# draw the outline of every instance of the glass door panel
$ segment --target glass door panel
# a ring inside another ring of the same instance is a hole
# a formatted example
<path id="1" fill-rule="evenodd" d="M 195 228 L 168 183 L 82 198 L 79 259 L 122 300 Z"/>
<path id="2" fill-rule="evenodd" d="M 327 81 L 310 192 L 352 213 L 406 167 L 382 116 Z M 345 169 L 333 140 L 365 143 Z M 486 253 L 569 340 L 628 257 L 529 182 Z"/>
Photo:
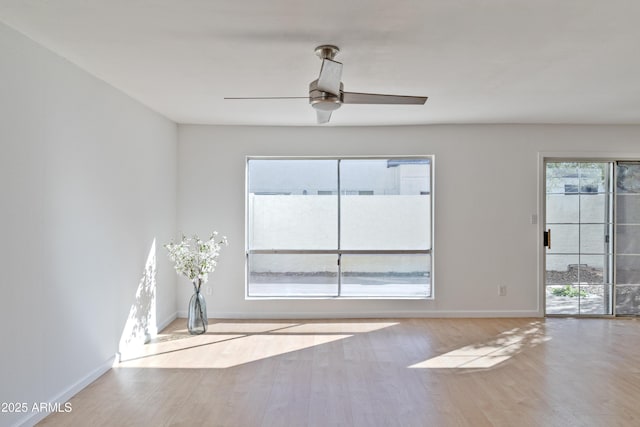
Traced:
<path id="1" fill-rule="evenodd" d="M 640 315 L 640 162 L 618 162 L 616 168 L 616 300 L 616 315 Z"/>
<path id="2" fill-rule="evenodd" d="M 612 228 L 612 164 L 608 162 L 546 162 L 546 184 L 545 229 L 550 230 L 551 244 L 545 251 L 545 313 L 552 315 L 601 315 L 612 314 L 612 292 L 613 276 L 612 272 L 613 248 L 610 237 Z"/>

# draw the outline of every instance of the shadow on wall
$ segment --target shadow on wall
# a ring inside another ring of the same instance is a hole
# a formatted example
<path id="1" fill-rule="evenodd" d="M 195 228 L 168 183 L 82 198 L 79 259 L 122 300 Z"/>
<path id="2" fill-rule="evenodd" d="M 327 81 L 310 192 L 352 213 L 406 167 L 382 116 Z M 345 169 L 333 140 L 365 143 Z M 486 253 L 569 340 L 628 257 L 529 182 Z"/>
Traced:
<path id="1" fill-rule="evenodd" d="M 145 265 L 144 270 L 135 294 L 135 300 L 131 306 L 127 320 L 120 339 L 118 351 L 120 360 L 123 360 L 138 352 L 144 345 L 157 335 L 156 308 L 156 239 L 154 239 L 151 246 Z"/>

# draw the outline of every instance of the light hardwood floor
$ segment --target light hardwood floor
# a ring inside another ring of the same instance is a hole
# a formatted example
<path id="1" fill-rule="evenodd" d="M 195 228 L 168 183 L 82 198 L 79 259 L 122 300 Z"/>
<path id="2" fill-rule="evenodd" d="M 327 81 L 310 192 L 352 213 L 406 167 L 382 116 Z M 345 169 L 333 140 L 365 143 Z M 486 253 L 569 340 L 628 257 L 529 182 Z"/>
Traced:
<path id="1" fill-rule="evenodd" d="M 207 335 L 190 337 L 185 330 L 185 319 L 177 319 L 136 357 L 120 364 L 71 399 L 72 412 L 53 414 L 39 424 L 45 426 L 321 426 L 640 426 L 640 321 L 633 319 L 554 319 L 397 319 L 249 321 L 212 320 Z"/>

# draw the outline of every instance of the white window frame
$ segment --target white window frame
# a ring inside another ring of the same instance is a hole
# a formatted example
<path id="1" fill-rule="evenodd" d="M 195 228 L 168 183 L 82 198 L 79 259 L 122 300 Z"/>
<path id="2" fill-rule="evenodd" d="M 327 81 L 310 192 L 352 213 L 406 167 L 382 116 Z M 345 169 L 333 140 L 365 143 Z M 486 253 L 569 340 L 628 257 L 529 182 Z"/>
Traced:
<path id="1" fill-rule="evenodd" d="M 247 156 L 245 162 L 245 295 L 245 299 L 252 300 L 287 299 L 412 299 L 429 300 L 434 299 L 434 222 L 434 171 L 435 155 L 390 155 L 388 156 Z M 429 185 L 430 201 L 429 206 L 431 223 L 429 224 L 430 234 L 429 249 L 419 250 L 344 250 L 340 248 L 340 200 L 341 196 L 340 183 L 340 175 L 338 171 L 338 249 L 325 250 L 310 250 L 254 249 L 250 248 L 249 204 L 250 189 L 249 162 L 253 160 L 334 160 L 338 161 L 338 170 L 340 160 L 384 160 L 429 160 Z M 305 295 L 293 296 L 289 295 L 275 296 L 249 296 L 249 279 L 250 275 L 249 268 L 249 259 L 252 254 L 329 254 L 336 255 L 338 260 L 338 296 L 317 296 Z M 429 273 L 430 279 L 428 287 L 428 295 L 422 296 L 345 296 L 341 295 L 341 281 L 340 260 L 343 255 L 355 255 L 369 255 L 373 254 L 390 255 L 413 254 L 426 254 L 430 256 L 431 269 Z"/>

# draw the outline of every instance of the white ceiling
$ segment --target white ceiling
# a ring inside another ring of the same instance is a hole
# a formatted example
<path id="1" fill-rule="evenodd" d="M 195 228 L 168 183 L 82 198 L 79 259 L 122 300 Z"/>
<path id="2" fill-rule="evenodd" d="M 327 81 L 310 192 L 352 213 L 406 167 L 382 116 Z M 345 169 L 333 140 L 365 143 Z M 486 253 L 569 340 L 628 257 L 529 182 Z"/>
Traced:
<path id="1" fill-rule="evenodd" d="M 315 113 L 305 99 L 268 101 L 260 100 L 242 101 L 222 100 L 230 96 L 307 96 L 309 82 L 317 78 L 321 63 L 314 53 L 316 45 L 330 43 L 341 47 L 337 60 L 344 63 L 343 80 L 346 91 L 430 96 L 425 106 L 383 106 L 345 105 L 333 114 L 331 125 L 386 125 L 456 123 L 577 123 L 640 124 L 640 3 L 636 0 L 327 0 L 319 1 L 289 0 L 0 0 L 0 20 L 156 111 L 179 123 L 218 124 L 315 125 Z"/>

